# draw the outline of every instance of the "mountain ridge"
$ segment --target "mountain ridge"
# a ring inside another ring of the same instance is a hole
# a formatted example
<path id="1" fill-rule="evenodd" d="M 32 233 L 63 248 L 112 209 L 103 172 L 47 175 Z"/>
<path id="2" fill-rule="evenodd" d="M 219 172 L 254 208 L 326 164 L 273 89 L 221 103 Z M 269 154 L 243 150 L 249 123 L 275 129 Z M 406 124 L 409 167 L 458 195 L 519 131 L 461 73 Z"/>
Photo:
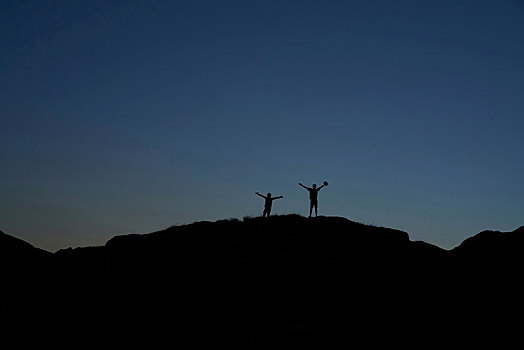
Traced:
<path id="1" fill-rule="evenodd" d="M 173 341 L 188 348 L 200 348 L 227 344 L 229 348 L 254 349 L 301 347 L 310 348 L 358 345 L 421 345 L 432 339 L 432 344 L 497 345 L 524 338 L 524 322 L 518 317 L 524 309 L 520 296 L 524 290 L 520 276 L 524 271 L 524 263 L 519 254 L 523 231 L 522 227 L 510 233 L 480 233 L 465 241 L 462 247 L 450 251 L 422 241 L 412 241 L 405 231 L 362 224 L 340 217 L 305 218 L 297 215 L 198 222 L 149 233 L 114 236 L 103 246 L 62 249 L 33 263 L 7 266 L 12 270 L 0 301 L 0 326 L 15 333 L 22 330 L 49 332 L 59 329 L 65 334 L 81 338 L 87 328 L 94 340 L 102 341 L 102 335 L 120 343 L 140 339 L 146 342 L 154 340 Z M 496 240 L 492 256 L 484 254 Z"/>
<path id="2" fill-rule="evenodd" d="M 186 224 L 171 226 L 167 228 L 151 232 L 141 233 L 118 234 L 111 237 L 104 245 L 90 246 L 66 247 L 58 249 L 55 253 L 35 246 L 22 239 L 6 233 L 0 230 L 0 249 L 6 246 L 5 243 L 6 240 L 14 242 L 18 242 L 20 246 L 30 247 L 46 253 L 55 254 L 60 251 L 73 249 L 105 246 L 110 242 L 121 239 L 124 237 L 138 237 L 161 234 L 167 231 L 182 227 L 192 227 L 196 225 L 221 223 L 224 222 L 235 222 L 239 223 L 243 221 L 234 217 L 230 219 L 224 219 L 213 221 L 204 220 Z M 421 242 L 446 251 L 453 251 L 461 248 L 465 243 L 480 239 L 476 236 L 491 235 L 495 235 L 501 233 L 514 233 L 521 232 L 524 236 L 524 224 L 513 231 L 506 232 L 495 230 L 484 230 L 464 239 L 461 243 L 454 247 L 449 249 L 443 248 L 435 244 L 421 240 L 417 240 L 412 242 Z M 359 225 L 394 231 L 404 232 L 409 238 L 409 234 L 403 230 L 365 224 L 350 220 L 344 217 L 332 216 L 319 216 L 318 218 L 323 218 L 347 220 L 349 222 L 355 225 Z M 306 220 L 311 219 L 315 220 L 316 218 L 307 218 L 297 214 L 289 214 L 285 215 L 274 215 L 269 218 L 273 219 L 277 217 L 299 217 Z M 263 220 L 263 218 L 253 217 L 254 218 L 248 217 L 247 220 L 255 220 L 259 219 Z M 10 249 L 13 250 L 11 246 L 6 252 Z"/>
<path id="3" fill-rule="evenodd" d="M 17 238 L 13 236 L 0 231 L 0 260 L 13 259 L 24 259 L 41 258 L 48 255 L 53 254 L 42 249 L 35 247 L 29 243 L 21 239 Z"/>

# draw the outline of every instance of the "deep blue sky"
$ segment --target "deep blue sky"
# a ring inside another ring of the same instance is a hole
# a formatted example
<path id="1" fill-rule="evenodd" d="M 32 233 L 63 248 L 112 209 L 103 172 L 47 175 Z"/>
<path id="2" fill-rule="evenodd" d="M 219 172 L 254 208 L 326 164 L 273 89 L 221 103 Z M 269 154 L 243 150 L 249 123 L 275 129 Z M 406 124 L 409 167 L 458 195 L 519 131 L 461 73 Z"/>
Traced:
<path id="1" fill-rule="evenodd" d="M 236 1 L 2 1 L 0 5 L 0 229 L 50 251 L 71 246 L 102 245 L 115 234 L 144 233 L 194 221 L 261 215 L 264 201 L 253 192 L 269 192 L 286 197 L 275 203 L 272 212 L 308 214 L 307 192 L 298 186 L 299 181 L 309 185 L 327 180 L 331 184 L 319 194 L 320 214 L 344 216 L 355 221 L 406 230 L 413 240 L 422 240 L 449 249 L 483 229 L 512 230 L 524 224 L 524 2 L 515 0 L 482 0 Z"/>

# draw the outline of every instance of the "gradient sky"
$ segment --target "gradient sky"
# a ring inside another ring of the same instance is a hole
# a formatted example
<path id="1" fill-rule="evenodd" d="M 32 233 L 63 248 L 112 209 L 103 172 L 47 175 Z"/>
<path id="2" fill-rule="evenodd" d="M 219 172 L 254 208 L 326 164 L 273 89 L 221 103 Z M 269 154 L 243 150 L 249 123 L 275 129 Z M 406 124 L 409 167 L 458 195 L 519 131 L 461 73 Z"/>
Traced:
<path id="1" fill-rule="evenodd" d="M 2 1 L 0 5 L 0 230 L 53 252 L 61 248 L 104 244 L 113 235 L 129 233 L 144 233 L 195 221 L 261 215 L 264 201 L 253 192 L 269 192 L 286 197 L 274 203 L 273 212 L 308 214 L 308 193 L 297 185 L 330 182 L 319 194 L 319 213 L 407 231 L 412 240 L 422 240 L 449 249 L 483 229 L 510 231 L 524 224 L 524 1 L 509 0 L 442 0 L 274 1 L 190 0 L 155 2 L 151 1 Z"/>

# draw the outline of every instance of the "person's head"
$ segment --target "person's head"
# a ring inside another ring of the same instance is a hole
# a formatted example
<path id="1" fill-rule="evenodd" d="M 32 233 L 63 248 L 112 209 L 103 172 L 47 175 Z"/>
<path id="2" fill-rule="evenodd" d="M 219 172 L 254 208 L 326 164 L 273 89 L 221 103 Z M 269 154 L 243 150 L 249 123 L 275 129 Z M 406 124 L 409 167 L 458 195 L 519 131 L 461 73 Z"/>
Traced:
<path id="1" fill-rule="evenodd" d="M 270 198 L 271 197 L 271 193 L 267 193 L 267 197 Z"/>
<path id="2" fill-rule="evenodd" d="M 318 186 L 315 184 L 312 185 L 313 189 L 314 189 Z"/>

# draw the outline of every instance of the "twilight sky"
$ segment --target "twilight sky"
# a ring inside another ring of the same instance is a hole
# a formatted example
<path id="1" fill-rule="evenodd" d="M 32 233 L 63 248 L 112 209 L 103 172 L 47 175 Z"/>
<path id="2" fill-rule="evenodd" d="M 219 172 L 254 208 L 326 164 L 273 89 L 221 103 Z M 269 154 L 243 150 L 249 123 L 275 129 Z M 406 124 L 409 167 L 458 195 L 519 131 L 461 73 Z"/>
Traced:
<path id="1" fill-rule="evenodd" d="M 356 221 L 408 231 L 412 240 L 422 240 L 449 249 L 485 228 L 506 231 L 524 225 L 524 0 L 401 0 L 305 1 L 231 0 L 127 1 L 1 1 L 0 6 L 0 230 L 51 251 L 72 246 L 102 245 L 116 234 L 153 232 L 178 223 L 261 215 L 264 201 L 253 192 L 269 192 L 286 197 L 274 203 L 272 212 L 308 214 L 308 193 L 297 185 L 330 182 L 319 194 L 319 214 L 343 216 Z"/>

